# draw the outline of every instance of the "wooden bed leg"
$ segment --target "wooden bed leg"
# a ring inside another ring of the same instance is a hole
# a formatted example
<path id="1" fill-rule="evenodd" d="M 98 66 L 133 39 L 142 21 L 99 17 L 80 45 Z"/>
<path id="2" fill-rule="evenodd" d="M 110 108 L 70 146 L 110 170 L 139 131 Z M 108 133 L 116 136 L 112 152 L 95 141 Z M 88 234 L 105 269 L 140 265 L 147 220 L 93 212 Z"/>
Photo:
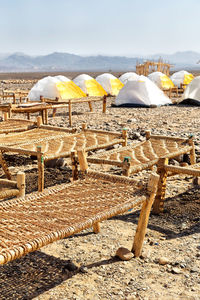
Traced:
<path id="1" fill-rule="evenodd" d="M 98 222 L 94 224 L 93 227 L 93 232 L 97 234 L 98 233 L 100 232 L 100 222 Z"/>
<path id="2" fill-rule="evenodd" d="M 7 178 L 7 179 L 11 180 L 11 174 L 9 170 L 6 162 L 3 156 L 3 154 L 1 150 L 0 152 L 0 163 L 5 174 Z"/>
<path id="3" fill-rule="evenodd" d="M 45 109 L 44 111 L 45 119 L 45 123 L 47 126 L 48 122 L 48 109 Z"/>
<path id="4" fill-rule="evenodd" d="M 160 158 L 157 165 L 157 172 L 159 176 L 160 174 L 160 179 L 159 179 L 157 192 L 153 206 L 153 212 L 154 214 L 158 214 L 161 212 L 163 212 L 164 206 L 165 193 L 166 189 L 167 175 L 167 171 L 165 171 L 165 165 L 168 164 L 168 158 Z"/>
<path id="5" fill-rule="evenodd" d="M 130 174 L 130 162 L 131 158 L 127 156 L 127 157 L 124 158 L 123 163 L 123 171 L 122 172 L 124 176 L 129 176 Z"/>
<path id="6" fill-rule="evenodd" d="M 43 117 L 39 116 L 37 118 L 37 127 L 40 127 L 43 123 L 42 122 L 42 118 Z"/>
<path id="7" fill-rule="evenodd" d="M 25 173 L 23 172 L 18 172 L 17 177 L 17 186 L 19 190 L 19 194 L 18 197 L 24 197 L 25 195 Z"/>
<path id="8" fill-rule="evenodd" d="M 149 194 L 150 194 L 149 198 L 146 199 L 142 206 L 135 235 L 132 250 L 130 250 L 134 253 L 135 257 L 137 257 L 141 255 L 142 247 L 146 232 L 150 213 L 153 202 L 156 194 L 158 182 L 159 180 L 159 175 L 153 173 L 150 177 L 148 188 Z"/>
<path id="9" fill-rule="evenodd" d="M 72 170 L 72 176 L 73 180 L 78 180 L 78 162 L 77 158 L 75 154 L 75 151 L 72 151 L 71 154 Z"/>
<path id="10" fill-rule="evenodd" d="M 72 126 L 72 104 L 70 99 L 68 104 L 69 112 L 69 124 L 71 128 Z"/>
<path id="11" fill-rule="evenodd" d="M 82 129 L 83 131 L 87 129 L 87 124 L 86 123 L 82 123 Z"/>
<path id="12" fill-rule="evenodd" d="M 6 121 L 9 119 L 8 111 L 7 113 L 6 111 L 3 115 L 3 120 Z"/>
<path id="13" fill-rule="evenodd" d="M 191 165 L 195 164 L 196 162 L 195 147 L 193 137 L 192 136 L 190 137 L 189 138 L 188 142 L 191 147 L 192 145 L 192 149 L 190 151 L 190 161 Z"/>
<path id="14" fill-rule="evenodd" d="M 151 136 L 151 132 L 152 131 L 148 130 L 145 132 L 146 138 L 146 140 L 149 140 Z"/>
<path id="15" fill-rule="evenodd" d="M 86 150 L 80 149 L 78 150 L 77 151 L 78 157 L 80 168 L 81 171 L 84 172 L 88 169 L 88 165 L 85 151 Z"/>
<path id="16" fill-rule="evenodd" d="M 54 118 L 56 115 L 56 110 L 58 109 L 54 108 L 53 107 L 52 117 Z"/>
<path id="17" fill-rule="evenodd" d="M 41 150 L 41 146 L 37 146 L 37 152 L 38 168 L 38 191 L 41 192 L 44 190 L 44 161 L 43 154 Z"/>
<path id="18" fill-rule="evenodd" d="M 125 140 L 122 142 L 122 146 L 127 146 L 127 135 L 128 137 L 127 133 L 127 129 L 125 128 L 123 128 L 122 131 L 122 138 Z"/>
<path id="19" fill-rule="evenodd" d="M 93 112 L 92 102 L 90 101 L 88 101 L 88 105 L 89 105 L 90 112 Z"/>
<path id="20" fill-rule="evenodd" d="M 103 113 L 106 113 L 106 103 L 107 99 L 106 96 L 107 95 L 103 96 Z"/>

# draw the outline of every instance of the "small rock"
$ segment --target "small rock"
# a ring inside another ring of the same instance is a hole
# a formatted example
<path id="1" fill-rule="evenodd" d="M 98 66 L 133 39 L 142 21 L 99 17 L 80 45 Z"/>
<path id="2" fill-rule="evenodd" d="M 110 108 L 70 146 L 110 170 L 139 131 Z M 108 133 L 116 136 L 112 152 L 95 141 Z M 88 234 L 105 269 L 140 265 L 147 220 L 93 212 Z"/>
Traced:
<path id="1" fill-rule="evenodd" d="M 134 256 L 134 254 L 126 248 L 122 247 L 120 247 L 116 252 L 116 256 L 120 258 L 122 260 L 128 261 L 129 260 L 133 258 Z"/>
<path id="2" fill-rule="evenodd" d="M 160 265 L 164 265 L 169 264 L 169 259 L 165 257 L 160 257 L 158 261 Z"/>
<path id="3" fill-rule="evenodd" d="M 173 268 L 172 268 L 171 272 L 174 274 L 181 274 L 182 272 L 179 268 L 175 267 Z"/>
<path id="4" fill-rule="evenodd" d="M 65 162 L 64 163 L 64 159 L 62 158 L 58 158 L 60 159 L 55 159 L 47 161 L 45 161 L 45 166 L 51 168 L 56 168 L 63 167 Z"/>
<path id="5" fill-rule="evenodd" d="M 198 273 L 199 272 L 199 268 L 197 267 L 193 267 L 190 271 L 190 273 Z"/>

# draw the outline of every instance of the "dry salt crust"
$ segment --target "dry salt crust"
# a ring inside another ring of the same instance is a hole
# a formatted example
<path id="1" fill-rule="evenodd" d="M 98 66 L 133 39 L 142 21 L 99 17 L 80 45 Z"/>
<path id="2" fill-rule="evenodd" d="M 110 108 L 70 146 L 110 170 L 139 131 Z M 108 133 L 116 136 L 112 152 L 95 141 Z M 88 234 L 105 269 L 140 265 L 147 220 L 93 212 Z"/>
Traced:
<path id="1" fill-rule="evenodd" d="M 165 212 L 159 216 L 151 215 L 144 244 L 142 257 L 125 262 L 118 260 L 115 256 L 116 249 L 121 246 L 131 249 L 138 218 L 138 213 L 129 212 L 106 221 L 101 224 L 101 233 L 93 234 L 92 229 L 84 231 L 72 237 L 58 241 L 24 257 L 1 267 L 0 278 L 0 299 L 53 299 L 72 299 L 76 300 L 89 299 L 168 299 L 200 299 L 200 247 L 199 186 L 193 187 L 191 176 L 169 177 L 167 188 L 165 206 Z M 114 99 L 109 98 L 106 116 L 101 113 L 102 106 L 99 102 L 94 104 L 94 113 L 90 113 L 87 104 L 76 105 L 73 109 L 73 125 L 78 127 L 87 120 L 88 127 L 115 131 L 119 131 L 124 127 L 128 128 L 131 143 L 137 143 L 144 139 L 144 131 L 150 129 L 153 133 L 184 136 L 194 133 L 196 148 L 197 160 L 200 160 L 200 146 L 199 119 L 200 107 L 174 106 L 148 109 L 142 108 L 116 108 L 110 106 Z M 22 170 L 26 171 L 27 185 L 27 193 L 37 190 L 37 171 L 36 164 L 30 158 L 7 156 L 8 162 L 12 173 Z M 71 173 L 66 159 L 66 167 L 59 169 L 45 168 L 45 187 L 68 181 Z M 54 119 L 50 118 L 50 124 L 62 126 L 68 126 L 68 118 L 65 111 L 59 110 L 57 115 Z M 26 89 L 31 87 L 35 82 L 20 83 L 13 80 L 2 85 L 14 89 L 18 87 Z M 146 181 L 151 171 L 144 171 L 133 176 Z M 103 170 L 120 175 L 120 169 L 103 166 Z M 163 265 L 159 264 L 159 260 L 164 258 L 167 263 Z M 68 264 L 70 259 L 78 268 L 73 270 L 74 265 Z M 99 170 L 99 166 L 92 165 L 92 168 Z"/>

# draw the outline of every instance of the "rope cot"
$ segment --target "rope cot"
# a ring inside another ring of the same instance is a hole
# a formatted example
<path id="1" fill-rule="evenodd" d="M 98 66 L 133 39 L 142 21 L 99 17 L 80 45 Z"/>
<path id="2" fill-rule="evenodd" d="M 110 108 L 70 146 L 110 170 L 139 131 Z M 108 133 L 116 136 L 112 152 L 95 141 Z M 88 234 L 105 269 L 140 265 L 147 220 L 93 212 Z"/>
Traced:
<path id="1" fill-rule="evenodd" d="M 9 152 L 19 154 L 36 156 L 38 161 L 38 187 L 39 191 L 42 191 L 44 187 L 44 165 L 45 161 L 51 160 L 63 157 L 69 157 L 72 151 L 75 151 L 79 148 L 83 148 L 87 151 L 106 148 L 113 145 L 121 143 L 126 143 L 126 137 L 124 137 L 124 133 L 110 132 L 98 130 L 94 130 L 86 129 L 85 125 L 80 133 L 70 134 L 61 129 L 57 130 L 47 125 L 41 125 L 40 127 L 28 131 L 15 134 L 0 138 L 0 152 L 1 150 L 0 162 L 7 177 L 9 180 L 11 178 L 2 153 Z"/>
<path id="2" fill-rule="evenodd" d="M 31 129 L 35 127 L 35 122 L 33 122 L 28 120 L 18 119 L 7 119 L 2 122 L 0 122 L 0 134 L 4 134 L 18 132 L 25 131 Z"/>
<path id="3" fill-rule="evenodd" d="M 123 213 L 132 208 L 136 210 L 145 204 L 151 207 L 156 191 L 156 186 L 158 179 L 158 175 L 153 175 L 153 184 L 148 192 L 146 188 L 137 187 L 137 181 L 125 177 L 108 175 L 89 171 L 82 178 L 70 184 L 65 184 L 48 189 L 41 193 L 34 193 L 24 198 L 15 199 L 5 202 L 0 203 L 1 224 L 0 231 L 0 264 L 4 264 L 55 241 L 74 234 L 92 226 L 115 215 Z M 146 222 L 142 229 L 137 229 L 134 244 L 134 252 L 137 257 L 141 251 L 144 236 L 143 231 L 146 230 Z M 145 221 L 149 215 L 147 209 L 143 207 L 143 214 L 142 218 L 144 218 L 144 209 L 148 216 L 145 215 Z M 140 239 L 137 238 L 139 233 Z"/>
<path id="4" fill-rule="evenodd" d="M 189 153 L 193 165 L 195 158 L 194 147 L 194 143 L 191 137 L 186 139 L 182 138 L 174 137 L 161 136 L 151 135 L 147 140 L 138 144 L 134 146 L 129 146 L 107 151 L 103 153 L 87 157 L 88 162 L 93 163 L 100 164 L 104 164 L 115 165 L 123 168 L 124 172 L 127 176 L 131 173 L 135 173 L 140 171 L 151 167 L 156 164 L 161 157 L 174 158 L 182 154 Z"/>

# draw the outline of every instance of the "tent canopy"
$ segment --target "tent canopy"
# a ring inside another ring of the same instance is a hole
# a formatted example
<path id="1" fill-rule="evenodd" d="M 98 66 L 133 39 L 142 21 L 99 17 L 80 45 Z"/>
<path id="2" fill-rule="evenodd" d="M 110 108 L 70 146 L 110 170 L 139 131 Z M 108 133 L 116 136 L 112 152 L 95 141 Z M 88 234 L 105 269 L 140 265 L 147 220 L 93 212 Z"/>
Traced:
<path id="1" fill-rule="evenodd" d="M 181 87 L 181 84 L 186 85 L 188 85 L 194 78 L 193 74 L 190 73 L 184 70 L 176 72 L 171 76 L 171 79 L 175 86 Z"/>
<path id="2" fill-rule="evenodd" d="M 126 84 L 129 79 L 136 79 L 140 76 L 134 72 L 127 72 L 123 74 L 119 77 L 119 80 L 124 84 Z"/>
<path id="3" fill-rule="evenodd" d="M 183 95 L 182 100 L 180 103 L 191 104 L 199 105 L 200 107 L 200 76 L 199 76 L 195 78 L 191 81 L 191 82 L 186 88 Z"/>
<path id="4" fill-rule="evenodd" d="M 81 88 L 81 90 L 89 96 L 102 96 L 107 95 L 107 93 L 104 89 L 95 79 L 90 76 L 86 74 L 81 74 L 74 78 L 73 81 L 75 84 Z"/>
<path id="5" fill-rule="evenodd" d="M 32 101 L 40 101 L 40 96 L 42 96 L 46 98 L 51 98 L 53 99 L 57 97 L 60 99 L 58 100 L 70 99 L 77 98 L 86 97 L 86 94 L 72 81 L 66 77 L 61 75 L 53 77 L 49 76 L 42 79 L 37 82 L 30 91 L 28 95 L 29 100 Z"/>
<path id="6" fill-rule="evenodd" d="M 116 98 L 116 105 L 119 106 L 141 106 L 145 107 L 158 106 L 170 104 L 172 104 L 171 100 L 149 79 L 144 76 L 138 76 L 140 77 L 136 80 L 129 80 L 126 84 L 120 91 L 117 97 Z"/>
<path id="7" fill-rule="evenodd" d="M 109 73 L 105 73 L 96 77 L 96 81 L 102 86 L 107 93 L 113 96 L 117 96 L 120 90 L 124 85 L 123 84 L 120 80 L 113 75 Z"/>
<path id="8" fill-rule="evenodd" d="M 172 81 L 167 75 L 162 73 L 163 72 L 154 72 L 150 74 L 149 73 L 148 77 L 151 81 L 155 83 L 159 88 L 165 90 L 166 88 L 166 90 L 171 88 L 174 87 L 174 83 Z"/>

